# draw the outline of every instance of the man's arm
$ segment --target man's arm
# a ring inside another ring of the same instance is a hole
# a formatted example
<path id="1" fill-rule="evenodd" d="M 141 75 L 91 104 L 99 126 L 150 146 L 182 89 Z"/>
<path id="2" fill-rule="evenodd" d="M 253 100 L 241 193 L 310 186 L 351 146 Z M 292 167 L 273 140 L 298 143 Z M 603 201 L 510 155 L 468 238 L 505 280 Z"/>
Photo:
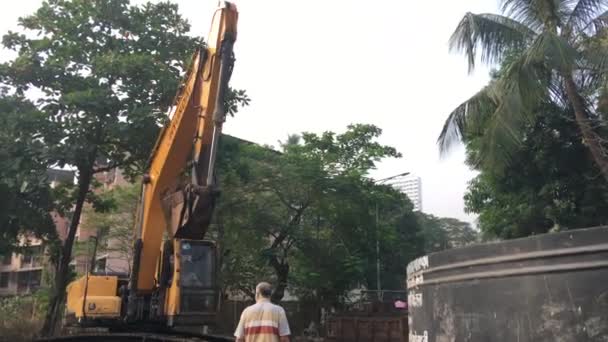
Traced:
<path id="1" fill-rule="evenodd" d="M 290 330 L 287 319 L 285 311 L 281 307 L 281 310 L 279 322 L 279 328 L 280 342 L 289 342 Z"/>
<path id="2" fill-rule="evenodd" d="M 245 311 L 242 312 L 239 323 L 235 331 L 234 335 L 236 339 L 236 342 L 244 342 L 245 340 L 245 334 L 244 323 L 244 319 L 243 319 Z"/>

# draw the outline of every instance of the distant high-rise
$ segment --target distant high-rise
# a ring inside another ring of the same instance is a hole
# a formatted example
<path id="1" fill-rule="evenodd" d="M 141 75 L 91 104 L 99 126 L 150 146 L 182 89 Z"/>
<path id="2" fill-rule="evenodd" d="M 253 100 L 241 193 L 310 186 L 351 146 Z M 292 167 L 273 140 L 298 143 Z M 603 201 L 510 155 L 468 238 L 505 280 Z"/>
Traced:
<path id="1" fill-rule="evenodd" d="M 422 193 L 421 178 L 413 175 L 409 175 L 407 176 L 401 177 L 394 180 L 390 183 L 393 187 L 406 194 L 414 206 L 414 211 L 422 211 Z"/>

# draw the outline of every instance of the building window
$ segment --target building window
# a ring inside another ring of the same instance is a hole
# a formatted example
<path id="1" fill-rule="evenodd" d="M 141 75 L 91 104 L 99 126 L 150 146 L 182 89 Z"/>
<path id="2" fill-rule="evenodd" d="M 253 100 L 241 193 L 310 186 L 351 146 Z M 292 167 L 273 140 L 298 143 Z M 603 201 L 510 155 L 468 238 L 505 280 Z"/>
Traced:
<path id="1" fill-rule="evenodd" d="M 41 250 L 42 252 L 41 246 L 34 246 L 26 248 L 22 256 L 22 262 L 21 266 L 22 268 L 31 267 L 36 267 L 41 265 Z"/>
<path id="2" fill-rule="evenodd" d="M 1 273 L 0 274 L 0 288 L 7 288 L 8 286 L 10 273 L 8 272 L 3 272 Z"/>
<path id="3" fill-rule="evenodd" d="M 95 271 L 98 272 L 104 272 L 106 271 L 106 267 L 107 259 L 108 258 L 104 257 L 97 260 L 96 259 Z"/>
<path id="4" fill-rule="evenodd" d="M 23 267 L 27 265 L 28 266 L 31 264 L 32 260 L 32 254 L 31 254 L 26 251 L 23 255 L 22 258 L 22 267 Z"/>
<path id="5" fill-rule="evenodd" d="M 27 292 L 35 290 L 40 287 L 41 281 L 41 270 L 37 270 L 33 271 L 19 272 L 18 275 L 17 280 L 18 286 L 18 292 Z"/>
<path id="6" fill-rule="evenodd" d="M 43 252 L 42 246 L 37 246 L 32 256 L 32 267 L 38 267 L 42 266 L 42 260 Z"/>
<path id="7" fill-rule="evenodd" d="M 2 260 L 2 264 L 5 265 L 10 265 L 12 262 L 12 253 L 8 253 L 10 254 L 3 256 Z"/>

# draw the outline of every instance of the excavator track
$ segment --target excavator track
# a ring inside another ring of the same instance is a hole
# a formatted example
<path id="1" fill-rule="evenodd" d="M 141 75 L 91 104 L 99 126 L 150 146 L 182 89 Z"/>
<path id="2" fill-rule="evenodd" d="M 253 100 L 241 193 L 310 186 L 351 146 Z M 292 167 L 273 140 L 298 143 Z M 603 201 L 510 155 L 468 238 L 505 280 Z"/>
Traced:
<path id="1" fill-rule="evenodd" d="M 202 335 L 192 334 L 187 334 L 143 333 L 116 333 L 109 332 L 105 333 L 91 333 L 61 336 L 38 339 L 34 341 L 45 342 L 50 342 L 93 341 L 124 342 L 140 341 L 153 342 L 182 342 L 186 341 L 199 342 L 221 342 L 234 341 L 234 339 L 229 337 L 223 336 Z"/>

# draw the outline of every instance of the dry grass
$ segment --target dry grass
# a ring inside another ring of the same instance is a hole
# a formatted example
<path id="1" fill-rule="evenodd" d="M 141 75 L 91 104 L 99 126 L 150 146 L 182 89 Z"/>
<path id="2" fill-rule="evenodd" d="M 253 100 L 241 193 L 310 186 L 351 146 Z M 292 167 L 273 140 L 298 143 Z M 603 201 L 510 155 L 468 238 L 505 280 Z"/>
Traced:
<path id="1" fill-rule="evenodd" d="M 0 341 L 20 342 L 23 341 L 32 341 L 37 335 L 42 325 L 42 320 L 36 320 L 28 319 L 22 320 L 2 317 L 2 323 L 0 326 Z"/>
<path id="2" fill-rule="evenodd" d="M 13 297 L 0 299 L 0 341 L 16 342 L 27 341 L 31 341 L 39 332 L 43 322 L 42 318 L 44 313 L 38 304 L 36 298 L 29 296 L 23 296 L 19 297 Z"/>

